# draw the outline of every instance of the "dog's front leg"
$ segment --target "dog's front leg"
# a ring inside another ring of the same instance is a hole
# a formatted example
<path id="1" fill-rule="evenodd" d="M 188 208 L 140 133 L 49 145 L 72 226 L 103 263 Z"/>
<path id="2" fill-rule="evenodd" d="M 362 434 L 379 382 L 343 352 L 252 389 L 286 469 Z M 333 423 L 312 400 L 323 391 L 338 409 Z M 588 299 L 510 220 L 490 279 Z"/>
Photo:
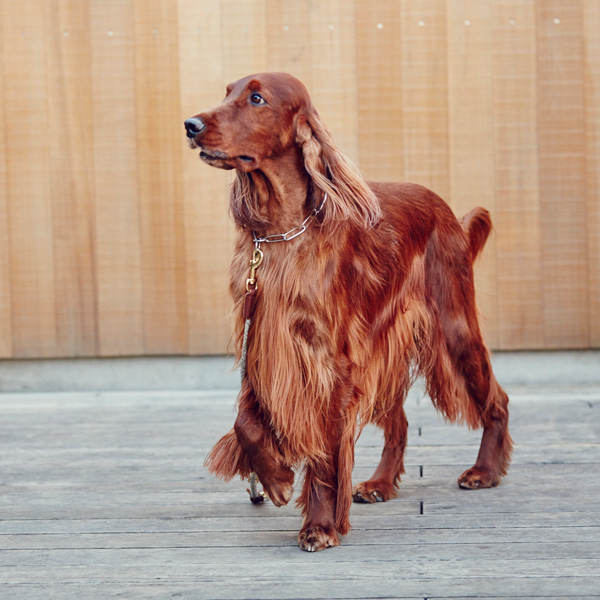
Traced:
<path id="1" fill-rule="evenodd" d="M 327 420 L 322 438 L 328 440 L 327 455 L 307 461 L 302 493 L 297 503 L 302 509 L 305 520 L 298 536 L 298 545 L 304 550 L 313 552 L 340 545 L 339 535 L 346 535 L 350 528 L 349 516 L 352 499 L 352 473 L 354 462 L 354 446 L 356 427 L 356 410 L 352 406 L 350 392 L 345 402 L 346 408 L 341 414 Z"/>
<path id="2" fill-rule="evenodd" d="M 303 491 L 298 503 L 303 506 L 304 522 L 298 537 L 298 544 L 301 549 L 311 552 L 318 551 L 341 544 L 335 526 L 335 512 L 337 500 L 337 477 L 331 461 L 327 462 L 318 461 L 307 465 L 305 474 Z"/>
<path id="3" fill-rule="evenodd" d="M 234 430 L 238 440 L 245 452 L 252 469 L 258 476 L 266 494 L 277 507 L 287 504 L 291 498 L 293 493 L 294 472 L 285 462 L 276 440 L 271 430 L 264 421 L 254 392 L 249 385 L 245 383 L 240 397 L 238 415 L 234 425 Z"/>

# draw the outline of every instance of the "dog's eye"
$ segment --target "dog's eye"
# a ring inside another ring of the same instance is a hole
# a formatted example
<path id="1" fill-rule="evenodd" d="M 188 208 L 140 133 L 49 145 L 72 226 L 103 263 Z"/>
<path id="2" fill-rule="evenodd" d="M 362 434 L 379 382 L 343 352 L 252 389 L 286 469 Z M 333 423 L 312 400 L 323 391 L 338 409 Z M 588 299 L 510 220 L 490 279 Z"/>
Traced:
<path id="1" fill-rule="evenodd" d="M 260 94 L 256 93 L 252 93 L 250 96 L 250 102 L 256 105 L 259 105 L 266 104 L 265 100 Z"/>

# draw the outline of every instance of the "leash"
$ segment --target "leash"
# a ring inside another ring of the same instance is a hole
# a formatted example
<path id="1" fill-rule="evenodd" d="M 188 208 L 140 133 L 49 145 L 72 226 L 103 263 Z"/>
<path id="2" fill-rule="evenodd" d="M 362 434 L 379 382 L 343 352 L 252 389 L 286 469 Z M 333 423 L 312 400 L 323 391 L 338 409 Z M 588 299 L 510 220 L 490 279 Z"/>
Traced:
<path id="1" fill-rule="evenodd" d="M 264 237 L 259 237 L 253 231 L 253 240 L 255 245 L 252 257 L 249 263 L 250 268 L 249 275 L 246 281 L 246 292 L 243 307 L 244 329 L 240 367 L 242 383 L 247 375 L 247 360 L 249 331 L 256 306 L 258 285 L 256 276 L 256 272 L 263 262 L 264 254 L 260 247 L 261 243 L 271 243 L 291 241 L 306 231 L 311 222 L 321 211 L 327 199 L 327 193 L 325 193 L 322 201 L 306 218 L 301 225 L 294 228 L 285 233 L 265 235 Z M 250 487 L 247 491 L 253 504 L 261 504 L 267 497 L 264 491 L 258 492 L 259 479 L 256 473 L 252 471 L 248 480 Z"/>
<path id="2" fill-rule="evenodd" d="M 248 340 L 249 332 L 256 304 L 257 294 L 257 290 L 256 271 L 262 263 L 264 256 L 259 243 L 255 245 L 252 258 L 250 261 L 250 271 L 249 276 L 246 282 L 246 292 L 243 309 L 243 315 L 245 322 L 240 367 L 242 383 L 247 375 L 247 362 Z M 267 497 L 264 491 L 259 492 L 258 487 L 259 479 L 255 472 L 251 472 L 248 480 L 250 487 L 247 491 L 253 504 L 259 504 L 265 501 Z"/>

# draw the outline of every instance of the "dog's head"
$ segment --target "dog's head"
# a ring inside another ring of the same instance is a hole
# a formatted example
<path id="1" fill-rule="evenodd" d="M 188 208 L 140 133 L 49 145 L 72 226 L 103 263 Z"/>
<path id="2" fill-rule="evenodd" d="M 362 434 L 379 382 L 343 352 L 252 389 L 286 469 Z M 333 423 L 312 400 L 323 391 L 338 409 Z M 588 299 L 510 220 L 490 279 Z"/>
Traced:
<path id="1" fill-rule="evenodd" d="M 229 85 L 224 100 L 219 106 L 201 113 L 185 121 L 186 133 L 192 148 L 199 148 L 202 160 L 212 166 L 227 169 L 235 168 L 243 172 L 248 172 L 261 168 L 265 160 L 274 159 L 289 151 L 294 144 L 294 131 L 296 116 L 302 112 L 306 113 L 311 102 L 307 90 L 299 80 L 285 73 L 263 73 L 249 76 Z"/>
<path id="2" fill-rule="evenodd" d="M 291 157 L 291 161 L 310 182 L 313 193 L 327 193 L 328 201 L 323 220 L 353 220 L 363 227 L 370 227 L 380 219 L 379 203 L 352 163 L 339 149 L 312 104 L 308 91 L 298 79 L 286 73 L 263 73 L 249 76 L 229 85 L 224 100 L 219 106 L 201 113 L 185 121 L 186 134 L 192 148 L 199 148 L 202 160 L 212 166 L 225 169 L 237 169 L 238 175 L 232 191 L 232 204 L 235 213 L 245 212 L 244 226 L 252 226 L 259 200 L 253 197 L 253 180 L 249 176 L 254 171 L 261 171 L 268 177 L 270 171 L 282 169 L 277 167 L 283 157 Z M 236 206 L 241 197 L 245 206 Z"/>

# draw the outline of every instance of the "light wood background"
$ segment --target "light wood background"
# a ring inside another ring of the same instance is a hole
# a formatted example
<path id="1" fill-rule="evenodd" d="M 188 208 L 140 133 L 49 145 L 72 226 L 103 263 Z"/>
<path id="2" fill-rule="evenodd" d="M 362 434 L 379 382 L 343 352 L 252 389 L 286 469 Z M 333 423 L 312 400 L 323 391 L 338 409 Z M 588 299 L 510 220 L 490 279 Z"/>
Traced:
<path id="1" fill-rule="evenodd" d="M 229 342 L 227 271 L 233 241 L 226 196 L 231 174 L 208 168 L 185 146 L 183 119 L 220 102 L 226 84 L 248 73 L 283 69 L 302 78 L 340 146 L 358 163 L 367 178 L 419 181 L 445 197 L 459 215 L 479 204 L 491 210 L 496 230 L 477 268 L 479 302 L 489 345 L 495 349 L 600 347 L 600 4 L 598 0 L 294 0 L 1 0 L 0 15 L 0 357 L 97 356 L 222 353 Z"/>

